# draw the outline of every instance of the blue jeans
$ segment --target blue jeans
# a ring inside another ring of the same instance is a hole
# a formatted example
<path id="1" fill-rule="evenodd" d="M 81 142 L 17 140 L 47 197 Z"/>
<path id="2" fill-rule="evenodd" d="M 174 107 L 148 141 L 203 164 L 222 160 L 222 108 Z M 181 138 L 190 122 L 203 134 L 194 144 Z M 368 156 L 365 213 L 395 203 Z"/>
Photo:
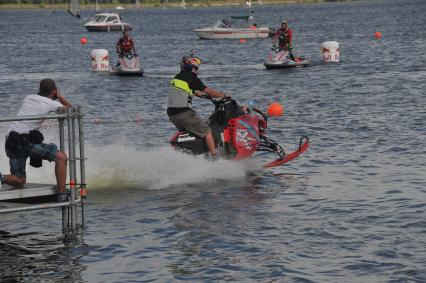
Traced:
<path id="1" fill-rule="evenodd" d="M 25 147 L 19 147 L 13 151 L 6 150 L 6 154 L 10 159 L 9 161 L 11 174 L 20 177 L 26 177 L 26 160 L 30 157 L 39 158 L 45 160 L 52 161 L 56 161 L 56 155 L 58 151 L 57 146 L 52 143 L 48 144 L 42 143 L 40 144 L 30 144 Z"/>

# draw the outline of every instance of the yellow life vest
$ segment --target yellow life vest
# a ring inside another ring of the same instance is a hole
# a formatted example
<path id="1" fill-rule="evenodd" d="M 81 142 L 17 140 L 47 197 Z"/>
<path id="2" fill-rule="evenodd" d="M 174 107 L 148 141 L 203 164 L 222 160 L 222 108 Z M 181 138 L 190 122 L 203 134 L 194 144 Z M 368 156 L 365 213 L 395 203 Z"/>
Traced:
<path id="1" fill-rule="evenodd" d="M 171 82 L 171 86 L 182 90 L 188 93 L 189 96 L 193 96 L 193 91 L 194 90 L 190 89 L 189 84 L 185 81 L 177 79 L 172 79 Z"/>
<path id="2" fill-rule="evenodd" d="M 194 91 L 190 88 L 188 83 L 185 81 L 178 79 L 172 79 L 170 83 L 172 91 L 170 93 L 168 99 L 168 107 L 177 108 L 192 108 L 192 99 L 194 95 Z"/>

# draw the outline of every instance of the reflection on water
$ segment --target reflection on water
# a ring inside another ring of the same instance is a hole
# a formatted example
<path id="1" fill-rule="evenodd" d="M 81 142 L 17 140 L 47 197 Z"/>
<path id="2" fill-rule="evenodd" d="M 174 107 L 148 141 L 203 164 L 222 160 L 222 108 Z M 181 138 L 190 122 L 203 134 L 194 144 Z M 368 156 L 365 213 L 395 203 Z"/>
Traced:
<path id="1" fill-rule="evenodd" d="M 14 234 L 0 230 L 0 272 L 2 282 L 26 282 L 37 278 L 37 281 L 49 282 L 65 281 L 70 278 L 73 282 L 86 282 L 81 278 L 81 273 L 85 268 L 80 262 L 81 258 L 88 254 L 89 246 L 85 245 L 81 236 L 70 238 L 58 237 L 51 234 L 33 233 L 24 233 Z"/>

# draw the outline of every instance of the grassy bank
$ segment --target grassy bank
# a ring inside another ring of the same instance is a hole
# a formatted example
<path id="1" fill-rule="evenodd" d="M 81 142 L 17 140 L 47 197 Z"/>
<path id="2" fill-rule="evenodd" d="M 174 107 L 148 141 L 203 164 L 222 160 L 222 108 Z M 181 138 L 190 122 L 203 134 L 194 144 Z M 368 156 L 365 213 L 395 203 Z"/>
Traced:
<path id="1" fill-rule="evenodd" d="M 0 4 L 0 9 L 58 9 L 67 10 L 68 4 L 63 3 L 57 4 L 31 4 L 15 3 L 13 4 Z M 227 6 L 244 6 L 246 2 L 242 1 L 233 0 L 217 1 L 196 0 L 194 1 L 186 1 L 186 7 L 204 7 Z M 279 4 L 285 5 L 286 4 L 320 3 L 325 2 L 348 2 L 348 0 L 278 0 L 261 0 L 261 3 L 266 5 Z M 143 9 L 145 8 L 168 7 L 180 7 L 181 3 L 180 1 L 170 1 L 166 4 L 161 4 L 159 0 L 140 0 L 141 5 L 139 6 Z M 136 9 L 135 4 L 109 3 L 103 3 L 99 5 L 101 10 L 106 10 L 115 9 L 115 7 L 119 5 L 127 9 Z M 95 4 L 81 4 L 81 9 L 95 9 Z M 256 6 L 258 2 L 253 1 L 253 6 Z"/>

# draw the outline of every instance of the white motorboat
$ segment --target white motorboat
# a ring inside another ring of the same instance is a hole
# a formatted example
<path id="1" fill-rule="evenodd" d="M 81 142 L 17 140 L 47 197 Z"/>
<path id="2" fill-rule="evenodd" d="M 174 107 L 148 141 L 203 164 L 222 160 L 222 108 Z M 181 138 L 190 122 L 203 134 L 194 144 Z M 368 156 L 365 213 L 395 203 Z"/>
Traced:
<path id="1" fill-rule="evenodd" d="M 270 32 L 270 28 L 266 26 L 259 27 L 254 23 L 253 12 L 252 10 L 249 16 L 231 16 L 230 20 L 225 19 L 220 22 L 216 23 L 213 27 L 199 28 L 193 30 L 198 35 L 200 39 L 244 39 L 263 38 L 267 38 Z M 244 27 L 240 26 L 234 26 L 235 22 L 235 20 L 239 19 L 247 20 L 248 25 Z"/>
<path id="2" fill-rule="evenodd" d="M 132 27 L 130 24 L 122 22 L 122 18 L 116 13 L 97 13 L 93 19 L 84 25 L 88 31 L 97 32 L 121 31 L 131 31 Z"/>
<path id="3" fill-rule="evenodd" d="M 195 29 L 194 32 L 198 35 L 200 39 L 244 39 L 263 38 L 267 38 L 269 34 L 269 27 L 240 28 L 226 28 L 215 26 L 214 27 L 206 28 Z"/>

